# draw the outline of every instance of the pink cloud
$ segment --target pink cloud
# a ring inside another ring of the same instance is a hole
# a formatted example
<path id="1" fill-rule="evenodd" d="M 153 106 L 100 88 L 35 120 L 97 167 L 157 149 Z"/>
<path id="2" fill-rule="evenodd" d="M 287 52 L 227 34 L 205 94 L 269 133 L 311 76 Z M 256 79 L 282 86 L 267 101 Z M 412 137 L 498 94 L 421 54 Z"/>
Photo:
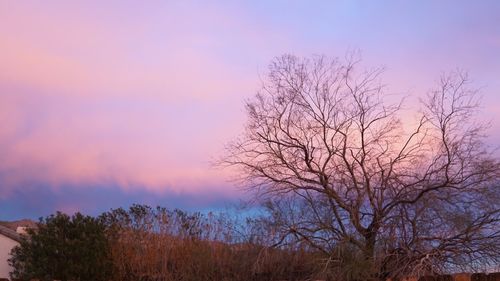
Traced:
<path id="1" fill-rule="evenodd" d="M 123 19 L 125 11 L 101 14 L 83 4 L 63 4 L 60 10 L 43 5 L 13 5 L 2 3 L 5 9 L 0 9 L 0 17 L 5 24 L 0 25 L 2 51 L 0 55 L 0 89 L 4 94 L 0 95 L 0 141 L 5 159 L 0 167 L 9 173 L 9 181 L 17 182 L 31 178 L 57 185 L 68 183 L 94 183 L 113 181 L 126 188 L 139 186 L 160 192 L 165 189 L 183 190 L 199 188 L 204 185 L 221 186 L 224 182 L 219 171 L 212 170 L 208 164 L 211 157 L 219 153 L 225 140 L 235 133 L 241 119 L 242 96 L 255 90 L 258 80 L 240 68 L 235 68 L 220 49 L 224 43 L 203 33 L 207 26 L 198 26 L 202 22 L 208 22 L 215 28 L 236 25 L 249 32 L 235 36 L 248 43 L 255 42 L 256 32 L 233 16 L 221 16 L 219 11 L 211 9 L 197 12 L 189 18 L 184 14 L 193 11 L 189 5 L 181 8 L 181 12 L 167 9 L 164 15 L 148 9 L 146 17 L 134 13 Z M 196 24 L 188 19 L 194 16 L 197 20 Z"/>
<path id="2" fill-rule="evenodd" d="M 499 39 L 488 32 L 475 36 L 477 28 L 443 35 L 450 27 L 438 29 L 431 24 L 407 21 L 403 27 L 392 24 L 407 17 L 404 13 L 390 16 L 369 11 L 359 14 L 357 5 L 351 4 L 346 17 L 342 5 L 321 8 L 306 4 L 289 5 L 291 12 L 280 6 L 258 7 L 179 2 L 168 3 L 76 2 L 55 1 L 50 3 L 26 2 L 0 2 L 0 162 L 0 176 L 5 184 L 0 187 L 0 194 L 8 192 L 6 188 L 28 180 L 40 181 L 51 185 L 117 183 L 122 189 L 145 188 L 158 194 L 167 190 L 194 192 L 202 188 L 225 189 L 229 172 L 210 169 L 208 162 L 222 152 L 224 143 L 238 133 L 244 121 L 243 101 L 259 88 L 259 74 L 265 73 L 267 63 L 273 56 L 288 52 L 306 55 L 321 53 L 341 56 L 348 46 L 366 49 L 366 65 L 387 64 L 387 82 L 396 92 L 418 94 L 426 91 L 442 70 L 458 67 L 478 68 L 488 64 L 483 81 L 496 81 L 498 65 L 488 51 L 478 55 L 478 41 L 486 40 L 496 48 Z M 489 108 L 493 110 L 498 101 L 492 90 L 489 96 Z M 371 30 L 373 19 L 377 22 L 375 30 Z M 454 49 L 459 55 L 448 50 L 454 46 L 461 46 Z M 432 44 L 436 42 L 454 42 L 446 44 Z M 471 71 L 473 76 L 484 74 Z"/>
<path id="3" fill-rule="evenodd" d="M 3 160 L 0 164 L 0 170 L 10 171 L 9 178 L 14 181 L 20 181 L 32 178 L 57 186 L 65 184 L 99 184 L 105 182 L 114 182 L 125 188 L 130 188 L 140 186 L 160 193 L 165 188 L 179 191 L 199 188 L 205 185 L 216 186 L 224 180 L 220 171 L 211 169 L 208 162 L 212 153 L 221 147 L 213 141 L 218 137 L 207 135 L 207 131 L 200 127 L 208 125 L 197 124 L 197 120 L 175 120 L 176 114 L 164 114 L 162 106 L 153 107 L 148 103 L 141 109 L 129 112 L 113 111 L 107 107 L 97 110 L 79 108 L 92 107 L 93 103 L 74 104 L 60 99 L 61 105 L 40 103 L 36 105 L 47 108 L 40 115 L 38 120 L 30 120 L 23 118 L 27 113 L 19 113 L 3 111 L 5 117 L 2 122 L 2 136 L 1 140 Z M 23 104 L 25 111 L 36 110 L 35 105 Z M 30 127 L 23 133 L 19 133 L 25 126 Z M 6 100 L 1 100 L 4 106 Z"/>
<path id="4" fill-rule="evenodd" d="M 232 110 L 226 106 L 237 98 L 234 93 L 254 91 L 255 81 L 235 70 L 217 54 L 196 44 L 212 44 L 205 35 L 194 34 L 192 30 L 177 26 L 175 20 L 167 20 L 172 26 L 165 27 L 165 39 L 148 40 L 147 20 L 110 21 L 106 19 L 84 18 L 89 14 L 72 11 L 66 14 L 45 8 L 20 4 L 1 9 L 0 16 L 5 24 L 0 25 L 1 38 L 0 67 L 0 137 L 2 160 L 0 170 L 8 172 L 8 187 L 27 180 L 36 180 L 55 186 L 67 184 L 98 184 L 104 182 L 113 182 L 124 188 L 142 187 L 159 193 L 164 190 L 193 191 L 208 185 L 215 189 L 224 185 L 223 173 L 212 169 L 208 163 L 211 156 L 219 152 L 226 137 L 234 133 L 226 127 L 239 118 L 228 121 L 226 116 L 239 111 L 239 102 Z M 170 12 L 176 20 L 183 16 Z M 189 44 L 178 44 L 174 40 L 183 40 Z M 140 26 L 133 25 L 142 21 Z"/>

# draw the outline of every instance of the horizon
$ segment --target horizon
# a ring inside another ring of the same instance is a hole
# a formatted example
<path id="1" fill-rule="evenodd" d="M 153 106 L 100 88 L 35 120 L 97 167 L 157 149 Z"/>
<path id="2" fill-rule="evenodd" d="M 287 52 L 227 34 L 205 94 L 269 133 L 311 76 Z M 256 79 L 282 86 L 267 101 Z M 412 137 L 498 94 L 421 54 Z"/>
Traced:
<path id="1" fill-rule="evenodd" d="M 384 67 L 383 81 L 388 90 L 399 97 L 410 96 L 407 107 L 418 110 L 413 104 L 435 85 L 441 74 L 459 69 L 467 71 L 472 81 L 471 86 L 479 89 L 482 98 L 480 118 L 491 122 L 487 143 L 496 148 L 500 142 L 500 78 L 500 17 L 500 2 L 430 1 L 416 3 L 343 1 L 317 3 L 276 1 L 272 3 L 261 1 L 242 3 L 219 1 L 211 4 L 191 2 L 174 3 L 152 2 L 138 4 L 131 2 L 73 2 L 55 1 L 47 3 L 32 2 L 0 2 L 0 170 L 0 220 L 35 219 L 58 211 L 96 215 L 112 208 L 127 207 L 134 203 L 201 211 L 221 210 L 251 196 L 232 183 L 233 172 L 213 167 L 210 163 L 224 154 L 224 145 L 242 133 L 245 123 L 244 102 L 256 94 L 273 58 L 288 53 L 306 57 L 317 54 L 342 58 L 349 50 L 361 50 L 362 68 Z"/>

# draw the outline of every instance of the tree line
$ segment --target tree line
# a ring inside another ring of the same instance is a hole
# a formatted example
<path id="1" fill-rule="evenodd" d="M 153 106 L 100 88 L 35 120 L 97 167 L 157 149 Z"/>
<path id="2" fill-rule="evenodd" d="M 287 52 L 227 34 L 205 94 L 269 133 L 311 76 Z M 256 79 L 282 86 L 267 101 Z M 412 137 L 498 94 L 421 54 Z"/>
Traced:
<path id="1" fill-rule="evenodd" d="M 77 213 L 71 216 L 59 212 L 45 218 L 41 218 L 36 228 L 28 229 L 28 234 L 19 245 L 12 250 L 12 258 L 8 261 L 14 268 L 10 278 L 17 280 L 95 280 L 165 281 L 174 280 L 305 280 L 315 275 L 323 269 L 315 262 L 321 255 L 305 247 L 272 247 L 273 230 L 260 219 L 252 218 L 240 219 L 229 213 L 191 213 L 179 210 L 171 210 L 161 207 L 154 208 L 144 205 L 134 205 L 127 209 L 115 209 L 95 217 L 88 216 Z"/>

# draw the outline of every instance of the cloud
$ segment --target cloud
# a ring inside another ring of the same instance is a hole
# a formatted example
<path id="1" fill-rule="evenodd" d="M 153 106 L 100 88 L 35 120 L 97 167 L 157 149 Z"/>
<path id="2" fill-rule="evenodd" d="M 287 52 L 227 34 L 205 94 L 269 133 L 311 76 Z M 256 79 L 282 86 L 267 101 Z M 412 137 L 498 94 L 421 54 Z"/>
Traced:
<path id="1" fill-rule="evenodd" d="M 44 189 L 43 198 L 55 198 L 53 204 L 68 199 L 48 193 L 112 187 L 113 192 L 143 192 L 160 196 L 171 193 L 230 194 L 235 190 L 225 182 L 231 172 L 211 169 L 209 160 L 222 154 L 224 143 L 238 134 L 244 122 L 243 102 L 259 88 L 259 75 L 265 74 L 266 66 L 272 57 L 284 53 L 342 55 L 347 48 L 362 48 L 367 66 L 388 65 L 387 82 L 396 93 L 421 94 L 433 86 L 433 82 L 441 72 L 458 67 L 468 69 L 479 86 L 487 85 L 485 102 L 490 116 L 497 116 L 500 64 L 494 59 L 500 42 L 496 9 L 485 4 L 428 3 L 423 7 L 410 4 L 386 5 L 346 2 L 323 5 L 306 3 L 254 2 L 250 4 L 170 2 L 81 2 L 53 1 L 49 3 L 0 1 L 0 162 L 0 200 L 16 196 L 27 186 L 32 194 L 36 188 Z M 443 17 L 442 9 L 452 9 Z M 104 194 L 88 192 L 96 197 Z M 71 205 L 62 208 L 72 211 Z"/>
<path id="2" fill-rule="evenodd" d="M 18 89 L 13 95 L 6 94 L 0 97 L 2 114 L 0 118 L 1 133 L 0 144 L 0 154 L 2 158 L 0 170 L 9 176 L 4 178 L 2 189 L 6 192 L 26 180 L 35 180 L 55 186 L 70 184 L 99 184 L 103 182 L 113 182 L 125 189 L 139 187 L 160 192 L 166 189 L 175 190 L 195 190 L 206 186 L 224 182 L 224 173 L 211 167 L 209 163 L 210 158 L 216 156 L 222 148 L 225 127 L 210 113 L 216 111 L 221 103 L 195 102 L 168 104 L 160 104 L 150 101 L 136 101 L 127 99 L 102 101 L 97 102 L 78 99 L 60 97 L 55 101 L 42 99 L 37 101 L 15 97 L 22 91 Z"/>
<path id="3" fill-rule="evenodd" d="M 36 219 L 41 216 L 45 216 L 60 211 L 68 213 L 80 212 L 92 215 L 98 215 L 113 208 L 126 208 L 133 204 L 144 204 L 152 206 L 162 206 L 172 209 L 177 208 L 193 211 L 213 211 L 222 210 L 238 204 L 239 200 L 248 195 L 241 193 L 230 193 L 222 191 L 214 192 L 215 188 L 210 191 L 199 191 L 195 192 L 183 191 L 179 192 L 169 191 L 162 194 L 158 194 L 139 189 L 128 191 L 114 185 L 91 185 L 81 186 L 67 185 L 55 191 L 52 186 L 35 183 L 25 184 L 18 188 L 7 198 L 0 197 L 0 220 L 10 220 L 27 218 Z"/>
<path id="4" fill-rule="evenodd" d="M 151 7 L 103 8 L 104 14 L 85 4 L 54 3 L 50 5 L 1 3 L 0 15 L 2 19 L 0 43 L 0 135 L 0 173 L 4 175 L 0 194 L 10 194 L 21 183 L 35 181 L 55 188 L 67 185 L 84 186 L 111 182 L 124 190 L 139 188 L 159 193 L 169 191 L 195 191 L 201 189 L 214 189 L 224 183 L 224 173 L 210 168 L 209 160 L 220 152 L 222 145 L 241 121 L 241 93 L 252 93 L 257 83 L 241 68 L 235 67 L 224 52 L 226 42 L 219 42 L 218 37 L 203 33 L 223 26 L 242 25 L 236 16 L 221 16 L 218 10 L 211 9 L 188 16 L 193 11 L 191 6 L 172 7 L 178 12 L 162 6 L 164 13 L 159 13 Z M 233 37 L 246 42 L 252 42 L 244 33 Z M 250 38 L 256 35 L 246 26 Z M 196 22 L 190 21 L 196 15 Z"/>

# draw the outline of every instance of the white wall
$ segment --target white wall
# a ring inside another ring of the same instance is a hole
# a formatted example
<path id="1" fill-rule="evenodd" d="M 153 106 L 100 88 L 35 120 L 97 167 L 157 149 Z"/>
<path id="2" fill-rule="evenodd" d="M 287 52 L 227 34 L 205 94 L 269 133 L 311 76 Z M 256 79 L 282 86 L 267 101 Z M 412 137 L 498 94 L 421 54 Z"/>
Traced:
<path id="1" fill-rule="evenodd" d="M 11 271 L 11 267 L 9 266 L 7 261 L 10 257 L 10 250 L 19 243 L 1 234 L 0 235 L 0 278 L 9 278 L 9 272 Z"/>

